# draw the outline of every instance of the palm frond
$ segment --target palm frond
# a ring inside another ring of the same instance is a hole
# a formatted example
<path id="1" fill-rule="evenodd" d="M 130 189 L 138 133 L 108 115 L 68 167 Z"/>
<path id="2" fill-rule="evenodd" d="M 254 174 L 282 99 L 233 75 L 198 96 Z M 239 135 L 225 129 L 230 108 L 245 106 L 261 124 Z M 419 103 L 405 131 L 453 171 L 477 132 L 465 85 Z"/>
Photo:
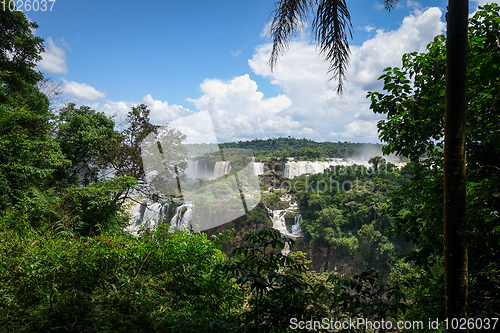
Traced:
<path id="1" fill-rule="evenodd" d="M 313 22 L 312 26 L 321 54 L 325 54 L 325 59 L 329 64 L 328 73 L 334 73 L 332 78 L 337 78 L 338 82 L 337 89 L 337 93 L 342 93 L 344 81 L 346 81 L 347 71 L 347 67 L 349 63 L 349 57 L 350 53 L 348 41 L 348 37 L 352 38 L 352 26 L 348 9 L 345 0 L 320 0 L 318 4 L 317 12 Z"/>
<path id="2" fill-rule="evenodd" d="M 337 92 L 342 94 L 344 83 L 347 79 L 347 67 L 349 64 L 350 51 L 348 42 L 348 38 L 352 38 L 352 26 L 349 11 L 345 0 L 280 0 L 275 2 L 275 10 L 270 14 L 274 17 L 268 34 L 273 40 L 273 46 L 269 62 L 271 71 L 273 71 L 280 57 L 288 50 L 291 40 L 300 30 L 302 24 L 306 23 L 310 14 L 317 8 L 316 12 L 312 25 L 313 32 L 321 54 L 325 56 L 325 60 L 329 63 L 328 73 L 332 73 L 332 79 L 338 79 Z M 389 11 L 394 8 L 399 0 L 381 0 L 384 5 L 385 9 Z"/>
<path id="3" fill-rule="evenodd" d="M 274 17 L 268 34 L 273 40 L 273 46 L 269 62 L 269 63 L 272 72 L 273 71 L 280 56 L 288 50 L 291 40 L 299 31 L 302 25 L 307 19 L 312 5 L 311 0 L 280 0 L 275 3 L 275 10 L 270 14 Z"/>
<path id="4" fill-rule="evenodd" d="M 395 6 L 397 4 L 398 0 L 382 0 L 383 5 L 384 3 L 384 8 L 390 12 Z"/>

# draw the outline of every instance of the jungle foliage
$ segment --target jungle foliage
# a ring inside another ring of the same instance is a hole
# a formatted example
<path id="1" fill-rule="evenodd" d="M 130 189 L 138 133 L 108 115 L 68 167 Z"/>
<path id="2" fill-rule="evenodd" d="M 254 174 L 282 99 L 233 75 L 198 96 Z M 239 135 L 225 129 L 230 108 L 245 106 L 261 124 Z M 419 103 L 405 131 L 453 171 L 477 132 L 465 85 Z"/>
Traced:
<path id="1" fill-rule="evenodd" d="M 319 270 L 332 270 L 343 262 L 349 262 L 351 272 L 359 270 L 363 267 L 371 267 L 379 269 L 387 269 L 390 262 L 398 255 L 408 252 L 412 248 L 412 244 L 399 237 L 390 236 L 387 231 L 394 226 L 392 216 L 382 215 L 382 209 L 389 199 L 402 185 L 410 180 L 411 176 L 412 165 L 408 165 L 399 170 L 392 163 L 388 163 L 382 158 L 372 159 L 372 165 L 369 169 L 362 165 L 342 166 L 332 167 L 321 174 L 305 175 L 296 178 L 290 182 L 290 187 L 297 198 L 303 221 L 301 225 L 305 237 L 298 242 L 298 248 L 305 251 L 311 248 L 321 248 L 327 253 L 322 262 L 318 258 L 313 267 Z"/>
<path id="2" fill-rule="evenodd" d="M 403 56 L 403 68 L 387 68 L 380 78 L 384 83 L 386 94 L 374 92 L 370 94 L 373 112 L 387 114 L 387 120 L 378 123 L 381 139 L 388 142 L 383 151 L 404 156 L 415 162 L 415 171 L 411 182 L 402 186 L 384 209 L 386 214 L 394 218 L 394 232 L 411 240 L 416 244 L 415 250 L 407 256 L 404 266 L 409 273 L 402 276 L 397 273 L 399 281 L 411 281 L 414 286 L 408 293 L 412 295 L 414 304 L 411 314 L 413 318 L 426 314 L 434 314 L 444 319 L 443 250 L 442 231 L 443 209 L 443 133 L 446 39 L 442 36 L 438 36 L 428 45 L 426 53 L 413 53 Z M 500 307 L 498 249 L 500 223 L 500 199 L 498 192 L 500 181 L 500 114 L 498 110 L 498 101 L 500 97 L 500 51 L 498 41 L 500 33 L 500 7 L 496 4 L 482 6 L 469 21 L 469 38 L 467 78 L 467 93 L 468 107 L 466 136 L 467 172 L 467 242 L 469 261 L 469 317 L 498 316 Z M 417 158 L 426 151 L 428 158 L 422 161 Z"/>

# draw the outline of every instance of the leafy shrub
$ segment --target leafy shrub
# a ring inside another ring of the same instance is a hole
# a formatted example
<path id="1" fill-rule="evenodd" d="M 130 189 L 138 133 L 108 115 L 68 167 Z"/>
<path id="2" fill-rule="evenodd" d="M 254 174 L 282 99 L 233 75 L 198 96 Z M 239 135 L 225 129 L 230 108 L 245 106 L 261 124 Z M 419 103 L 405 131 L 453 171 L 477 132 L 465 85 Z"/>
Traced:
<path id="1" fill-rule="evenodd" d="M 3 231 L 0 237 L 0 288 L 1 292 L 0 311 L 0 331 L 31 332 L 41 331 L 68 332 L 119 331 L 124 332 L 160 332 L 168 329 L 198 332 L 210 328 L 210 322 L 229 321 L 233 311 L 242 305 L 240 295 L 227 274 L 213 268 L 224 261 L 225 257 L 212 242 L 207 240 L 205 234 L 169 233 L 167 225 L 161 225 L 149 235 L 134 237 L 125 234 L 75 238 L 71 239 L 49 234 L 45 238 L 35 237 L 19 237 L 14 231 Z"/>

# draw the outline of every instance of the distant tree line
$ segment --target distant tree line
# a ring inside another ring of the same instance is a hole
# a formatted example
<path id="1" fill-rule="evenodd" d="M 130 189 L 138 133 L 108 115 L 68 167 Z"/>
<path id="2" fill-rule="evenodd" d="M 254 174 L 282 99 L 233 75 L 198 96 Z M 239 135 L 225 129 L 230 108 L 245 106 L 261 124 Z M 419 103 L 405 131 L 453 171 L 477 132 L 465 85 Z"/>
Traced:
<path id="1" fill-rule="evenodd" d="M 304 138 L 301 139 L 293 138 L 289 136 L 269 139 L 254 139 L 250 141 L 243 141 L 223 143 L 218 145 L 222 148 L 242 148 L 252 150 L 258 160 L 273 158 L 277 159 L 291 157 L 299 160 L 329 158 L 354 158 L 364 155 L 367 151 L 374 154 L 371 156 L 380 155 L 382 144 L 344 142 L 316 142 L 312 140 Z"/>

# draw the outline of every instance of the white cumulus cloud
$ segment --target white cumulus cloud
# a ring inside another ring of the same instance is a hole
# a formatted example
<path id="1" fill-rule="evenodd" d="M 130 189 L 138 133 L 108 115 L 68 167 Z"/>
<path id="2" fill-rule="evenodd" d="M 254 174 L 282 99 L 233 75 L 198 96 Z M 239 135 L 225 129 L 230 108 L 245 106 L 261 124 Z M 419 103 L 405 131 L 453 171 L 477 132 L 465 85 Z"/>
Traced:
<path id="1" fill-rule="evenodd" d="M 389 67 L 402 66 L 401 58 L 404 53 L 413 52 L 424 52 L 428 43 L 432 41 L 435 36 L 441 33 L 445 28 L 445 23 L 441 21 L 442 12 L 438 7 L 432 7 L 423 12 L 417 11 L 404 19 L 400 28 L 396 30 L 390 31 L 377 30 L 375 37 L 364 42 L 361 47 L 353 46 L 352 49 L 351 66 L 349 68 L 349 81 L 355 85 L 367 90 L 374 89 L 379 85 L 376 80 L 381 74 L 384 68 Z"/>
<path id="2" fill-rule="evenodd" d="M 274 136 L 287 136 L 291 134 L 291 129 L 296 128 L 300 125 L 289 117 L 276 115 L 281 111 L 291 105 L 289 98 L 283 95 L 270 98 L 264 98 L 264 94 L 258 91 L 258 85 L 246 74 L 227 82 L 209 78 L 199 85 L 204 95 L 195 99 L 187 99 L 192 102 L 198 110 L 209 111 L 219 141 L 249 139 L 257 137 Z"/>
<path id="3" fill-rule="evenodd" d="M 370 25 L 368 25 L 364 27 L 359 28 L 368 32 L 372 32 L 371 31 L 376 29 L 376 28 Z"/>
<path id="4" fill-rule="evenodd" d="M 85 83 L 80 83 L 72 81 L 68 81 L 62 78 L 64 85 L 63 89 L 65 94 L 77 99 L 78 100 L 89 101 L 102 100 L 106 98 L 108 93 L 102 92 L 89 85 Z"/>
<path id="5" fill-rule="evenodd" d="M 348 82 L 345 86 L 346 92 L 341 96 L 335 92 L 337 82 L 327 74 L 328 66 L 318 54 L 316 46 L 309 43 L 307 38 L 301 36 L 291 44 L 289 51 L 282 57 L 272 73 L 269 68 L 268 63 L 272 45 L 268 43 L 258 46 L 248 64 L 255 74 L 267 78 L 282 89 L 283 93 L 273 97 L 265 97 L 254 80 L 247 74 L 225 81 L 217 79 L 206 79 L 200 85 L 201 97 L 185 99 L 193 104 L 198 111 L 208 111 L 218 141 L 232 141 L 285 136 L 304 137 L 320 141 L 327 140 L 331 141 L 378 142 L 378 136 L 376 123 L 385 116 L 374 114 L 369 108 L 370 102 L 366 97 L 367 91 L 381 91 L 383 85 L 377 79 L 386 67 L 401 66 L 401 58 L 404 53 L 417 51 L 422 53 L 428 43 L 445 28 L 445 23 L 441 21 L 442 12 L 436 7 L 425 9 L 417 9 L 403 20 L 399 28 L 391 31 L 377 30 L 374 37 L 366 41 L 360 46 L 352 46 L 351 64 L 348 68 Z M 183 117 L 198 113 L 179 105 L 171 105 L 166 101 L 156 100 L 148 93 L 141 102 L 150 108 L 152 122 L 159 125 L 177 121 L 183 121 Z M 117 114 L 119 119 L 123 119 L 132 106 L 139 103 L 109 101 L 95 108 L 110 114 Z M 202 123 L 189 123 L 186 118 L 183 123 L 184 131 L 194 138 L 197 131 L 204 133 Z M 104 93 L 93 90 L 102 98 Z M 89 96 L 93 88 L 88 85 Z"/>
<path id="6" fill-rule="evenodd" d="M 169 105 L 167 101 L 155 100 L 149 93 L 139 103 L 127 101 L 120 101 L 118 102 L 108 101 L 103 104 L 97 103 L 92 104 L 92 107 L 97 110 L 104 112 L 107 116 L 114 116 L 116 123 L 121 124 L 124 122 L 128 113 L 132 107 L 141 104 L 145 104 L 150 111 L 150 120 L 152 124 L 159 125 L 161 126 L 181 118 L 194 114 L 195 112 L 178 105 Z"/>
<path id="7" fill-rule="evenodd" d="M 341 96 L 334 92 L 337 82 L 327 75 L 328 66 L 318 54 L 316 47 L 302 38 L 292 43 L 289 50 L 280 60 L 273 72 L 269 70 L 268 62 L 272 46 L 269 42 L 257 47 L 249 65 L 256 74 L 269 78 L 272 83 L 280 86 L 291 103 L 290 106 L 276 113 L 276 117 L 287 118 L 295 125 L 289 129 L 292 136 L 304 136 L 318 140 L 344 140 L 378 142 L 376 123 L 383 116 L 374 114 L 369 108 L 370 102 L 366 97 L 367 91 L 381 91 L 383 84 L 377 80 L 386 67 L 401 66 L 401 58 L 404 53 L 425 51 L 426 45 L 445 29 L 445 23 L 441 21 L 442 12 L 436 7 L 423 10 L 417 10 L 405 18 L 398 29 L 391 31 L 376 30 L 376 35 L 359 46 L 351 46 L 350 66 L 348 68 L 348 82 L 345 86 L 346 92 Z M 253 123 L 259 119 L 251 119 Z"/>
<path id="8" fill-rule="evenodd" d="M 357 138 L 361 141 L 365 138 L 371 138 L 377 135 L 376 121 L 356 120 L 344 126 L 346 130 L 342 133 L 342 137 L 350 139 Z"/>
<path id="9" fill-rule="evenodd" d="M 64 49 L 56 45 L 52 38 L 48 36 L 47 40 L 47 44 L 45 46 L 45 52 L 41 54 L 42 59 L 37 66 L 40 70 L 55 74 L 67 74 L 68 70 L 66 63 L 66 53 Z M 63 46 L 65 43 L 63 40 Z"/>
<path id="10" fill-rule="evenodd" d="M 163 125 L 179 118 L 187 116 L 193 114 L 194 112 L 181 106 L 177 105 L 169 105 L 167 101 L 163 102 L 159 100 L 156 100 L 149 94 L 143 98 L 142 103 L 147 105 L 151 111 L 150 116 L 152 123 L 160 125 Z"/>

